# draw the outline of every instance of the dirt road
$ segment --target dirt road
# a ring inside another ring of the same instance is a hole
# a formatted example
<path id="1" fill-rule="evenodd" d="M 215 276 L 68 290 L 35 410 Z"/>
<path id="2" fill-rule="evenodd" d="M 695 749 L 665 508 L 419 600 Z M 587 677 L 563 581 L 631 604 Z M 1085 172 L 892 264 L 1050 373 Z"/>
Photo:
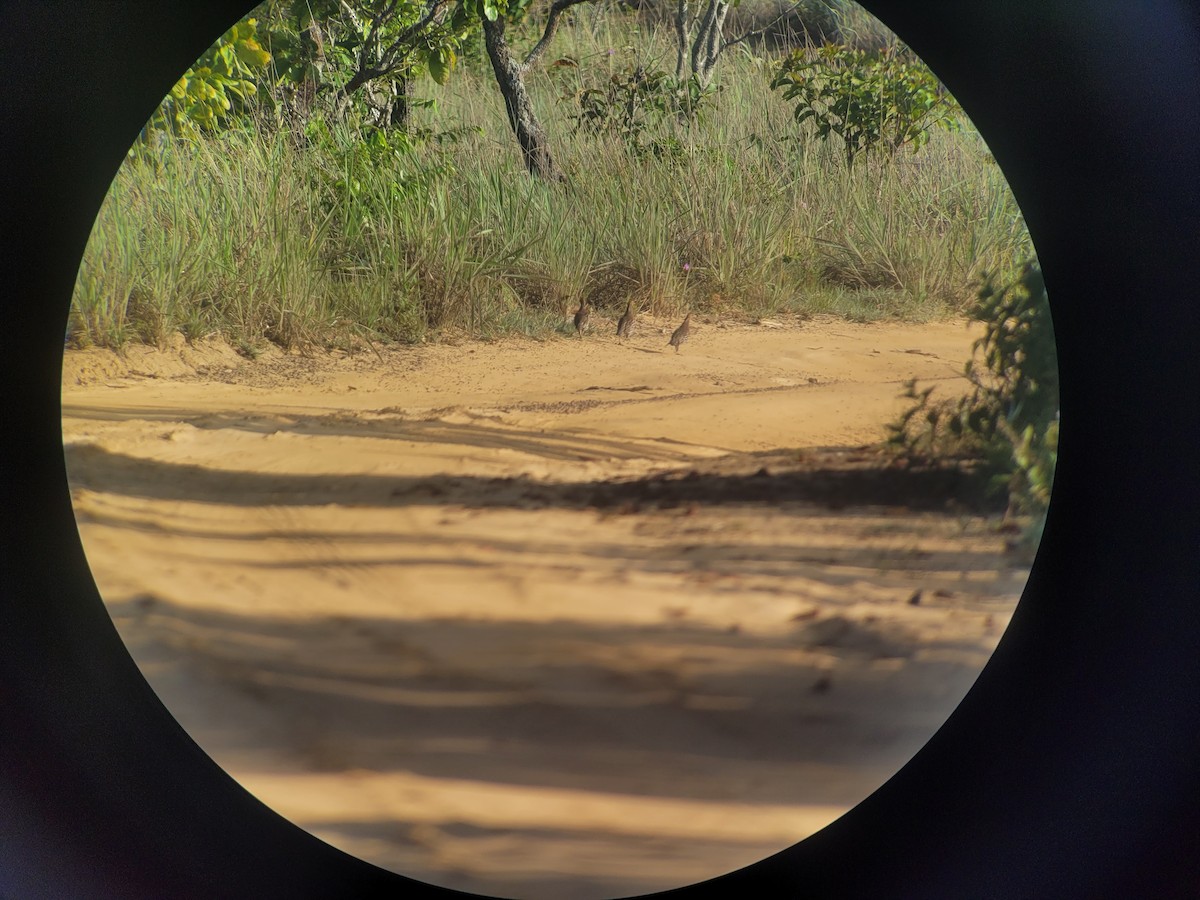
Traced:
<path id="1" fill-rule="evenodd" d="M 1006 554 L 996 512 L 976 503 L 953 476 L 885 471 L 870 445 L 900 408 L 902 381 L 915 376 L 954 392 L 974 334 L 964 324 L 856 325 L 830 320 L 721 326 L 698 320 L 692 339 L 678 355 L 665 346 L 672 323 L 645 323 L 626 346 L 599 329 L 587 338 L 426 346 L 344 357 L 268 354 L 253 363 L 216 344 L 129 353 L 69 352 L 64 372 L 64 436 L 78 523 L 96 578 L 120 632 L 153 687 L 198 743 L 241 783 L 282 814 L 331 843 L 380 865 L 439 884 L 513 898 L 609 897 L 677 886 L 741 867 L 813 833 L 878 787 L 932 734 L 971 685 L 1006 625 L 1028 570 Z"/>

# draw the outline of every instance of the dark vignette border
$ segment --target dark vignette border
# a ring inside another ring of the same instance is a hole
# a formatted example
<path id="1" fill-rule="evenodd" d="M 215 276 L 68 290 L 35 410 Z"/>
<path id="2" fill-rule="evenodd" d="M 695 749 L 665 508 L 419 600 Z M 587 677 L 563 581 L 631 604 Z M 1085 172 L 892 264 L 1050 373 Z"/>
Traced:
<path id="1" fill-rule="evenodd" d="M 1191 470 L 1200 431 L 1200 316 L 1193 268 L 1200 237 L 1200 10 L 1183 0 L 1151 0 L 1139 5 L 1104 0 L 867 0 L 867 5 L 925 57 L 967 109 L 1011 182 L 1042 258 L 1059 344 L 1063 417 L 1059 473 L 1041 552 L 1013 623 L 967 699 L 926 747 L 885 786 L 825 831 L 753 867 L 670 894 L 681 897 L 1195 897 L 1200 891 L 1200 481 Z M 10 0 L 0 11 L 0 297 L 0 386 L 0 893 L 5 898 L 453 896 L 360 862 L 324 844 L 262 806 L 201 753 L 160 704 L 128 656 L 95 591 L 74 524 L 62 459 L 59 382 L 67 300 L 93 217 L 134 133 L 184 66 L 249 5 L 243 0 L 177 4 L 166 0 Z"/>

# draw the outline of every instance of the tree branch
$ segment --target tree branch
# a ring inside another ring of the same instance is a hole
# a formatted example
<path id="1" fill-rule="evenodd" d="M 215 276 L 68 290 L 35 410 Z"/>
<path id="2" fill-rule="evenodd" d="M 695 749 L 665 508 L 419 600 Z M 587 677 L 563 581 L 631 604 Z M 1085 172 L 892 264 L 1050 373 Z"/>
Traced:
<path id="1" fill-rule="evenodd" d="M 340 0 L 340 4 L 350 19 L 355 29 L 361 33 L 363 29 L 361 21 L 355 11 L 346 0 Z M 314 16 L 313 21 L 317 21 Z"/>
<path id="2" fill-rule="evenodd" d="M 413 38 L 434 24 L 440 24 L 440 17 L 451 0 L 429 0 L 426 10 L 420 19 L 402 31 L 392 43 L 381 55 L 380 64 L 387 71 L 391 71 L 399 65 L 395 60 L 396 53 Z M 403 54 L 401 61 L 407 58 L 407 54 Z"/>
<path id="3" fill-rule="evenodd" d="M 558 30 L 561 14 L 568 8 L 589 0 L 556 0 L 551 7 L 543 35 L 536 45 L 532 48 L 520 66 L 522 72 L 527 71 L 544 53 Z"/>
<path id="4" fill-rule="evenodd" d="M 422 18 L 405 29 L 380 55 L 375 63 L 368 62 L 370 48 L 387 16 L 394 13 L 398 0 L 392 0 L 376 13 L 371 23 L 371 34 L 364 44 L 360 52 L 358 69 L 339 91 L 346 101 L 356 91 L 369 82 L 389 74 L 404 65 L 413 49 L 409 43 L 414 36 L 418 35 L 432 25 L 452 0 L 430 0 Z M 343 1 L 343 6 L 356 22 L 358 21 L 350 7 Z"/>
<path id="5" fill-rule="evenodd" d="M 376 67 L 366 67 L 358 70 L 341 89 L 341 93 L 343 97 L 347 98 L 365 84 L 374 79 L 386 75 L 388 70 L 380 69 Z"/>
<path id="6" fill-rule="evenodd" d="M 389 2 L 381 6 L 373 16 L 369 34 L 365 36 L 360 52 L 360 70 L 367 68 L 367 60 L 371 58 L 378 46 L 381 27 L 383 22 L 389 19 L 394 15 L 398 0 L 389 0 Z"/>
<path id="7" fill-rule="evenodd" d="M 761 35 L 765 33 L 789 15 L 800 8 L 802 2 L 796 2 L 790 7 L 781 12 L 777 17 L 761 28 L 749 31 L 736 38 L 723 42 L 720 48 L 720 52 L 723 52 L 730 47 L 747 40 Z"/>

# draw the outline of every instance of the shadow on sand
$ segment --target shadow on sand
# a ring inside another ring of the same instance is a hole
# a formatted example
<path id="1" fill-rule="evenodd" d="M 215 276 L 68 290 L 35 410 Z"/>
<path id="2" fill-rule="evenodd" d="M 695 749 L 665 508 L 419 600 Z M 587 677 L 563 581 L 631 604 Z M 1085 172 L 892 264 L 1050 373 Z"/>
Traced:
<path id="1" fill-rule="evenodd" d="M 316 474 L 273 474 L 211 468 L 135 457 L 87 444 L 66 445 L 65 453 L 72 486 L 150 499 L 203 501 L 244 506 L 341 504 L 347 506 L 396 507 L 408 505 L 457 505 L 480 508 L 652 509 L 697 504 L 703 506 L 817 504 L 834 510 L 846 507 L 901 507 L 909 510 L 1002 512 L 1004 503 L 990 494 L 981 473 L 967 464 L 901 466 L 886 458 L 880 449 L 773 451 L 694 461 L 678 469 L 641 478 L 562 482 L 539 481 L 528 477 L 332 475 Z"/>

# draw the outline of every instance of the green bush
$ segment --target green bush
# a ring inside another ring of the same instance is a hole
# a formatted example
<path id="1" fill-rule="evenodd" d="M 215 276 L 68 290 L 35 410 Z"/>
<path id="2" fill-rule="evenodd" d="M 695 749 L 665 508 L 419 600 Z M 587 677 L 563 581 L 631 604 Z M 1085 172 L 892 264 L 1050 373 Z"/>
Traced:
<path id="1" fill-rule="evenodd" d="M 771 89 L 782 89 L 785 100 L 795 101 L 794 118 L 797 125 L 812 120 L 819 138 L 826 139 L 833 133 L 843 140 L 846 162 L 851 166 L 857 157 L 882 147 L 892 154 L 906 145 L 916 151 L 928 141 L 930 131 L 935 125 L 952 130 L 958 127 L 956 106 L 927 67 L 901 50 L 867 51 L 828 43 L 813 54 L 799 49 L 781 61 L 771 82 Z"/>
<path id="2" fill-rule="evenodd" d="M 1031 518 L 1030 535 L 1040 534 L 1057 460 L 1059 402 L 1057 383 L 1057 362 L 1052 325 L 1042 273 L 1036 261 L 1025 262 L 1014 280 L 1001 287 L 994 276 L 987 278 L 968 314 L 985 325 L 985 333 L 973 346 L 973 356 L 963 370 L 974 389 L 956 402 L 931 403 L 932 386 L 918 392 L 915 381 L 909 382 L 904 396 L 914 402 L 897 421 L 889 426 L 891 444 L 909 455 L 964 453 L 983 458 L 993 474 L 994 486 L 1009 493 L 1009 514 Z"/>
<path id="3" fill-rule="evenodd" d="M 599 86 L 584 88 L 573 95 L 579 110 L 572 114 L 576 131 L 593 136 L 616 137 L 635 155 L 651 154 L 658 157 L 678 155 L 680 148 L 679 142 L 668 137 L 647 137 L 650 130 L 671 116 L 684 123 L 701 121 L 718 88 L 702 88 L 695 77 L 679 82 L 663 70 L 649 70 L 639 65 L 613 74 Z M 560 60 L 559 64 L 570 64 L 574 61 Z"/>

